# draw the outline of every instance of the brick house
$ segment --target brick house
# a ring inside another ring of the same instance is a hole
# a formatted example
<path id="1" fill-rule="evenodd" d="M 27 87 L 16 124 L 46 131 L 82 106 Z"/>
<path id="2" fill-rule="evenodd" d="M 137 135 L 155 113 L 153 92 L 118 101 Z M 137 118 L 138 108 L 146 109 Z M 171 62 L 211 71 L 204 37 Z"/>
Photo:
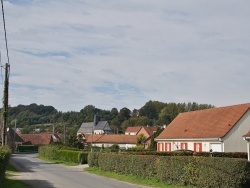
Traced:
<path id="1" fill-rule="evenodd" d="M 156 131 L 157 129 L 157 127 L 147 126 L 136 126 L 134 127 L 128 127 L 125 132 L 125 135 L 137 135 L 137 136 L 141 134 L 143 134 L 145 137 L 144 144 L 144 148 L 147 149 L 150 145 L 151 140 L 150 139 Z"/>

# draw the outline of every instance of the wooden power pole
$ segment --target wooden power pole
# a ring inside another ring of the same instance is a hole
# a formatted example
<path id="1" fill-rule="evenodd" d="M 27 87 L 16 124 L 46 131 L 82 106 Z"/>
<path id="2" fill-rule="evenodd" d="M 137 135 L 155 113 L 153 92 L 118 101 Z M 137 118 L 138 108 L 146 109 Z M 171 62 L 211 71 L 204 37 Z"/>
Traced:
<path id="1" fill-rule="evenodd" d="M 2 135 L 2 146 L 8 145 L 7 144 L 7 127 L 8 111 L 8 105 L 9 89 L 9 71 L 10 67 L 9 63 L 6 63 L 5 66 L 5 75 L 4 86 L 3 103 L 3 118 Z"/>

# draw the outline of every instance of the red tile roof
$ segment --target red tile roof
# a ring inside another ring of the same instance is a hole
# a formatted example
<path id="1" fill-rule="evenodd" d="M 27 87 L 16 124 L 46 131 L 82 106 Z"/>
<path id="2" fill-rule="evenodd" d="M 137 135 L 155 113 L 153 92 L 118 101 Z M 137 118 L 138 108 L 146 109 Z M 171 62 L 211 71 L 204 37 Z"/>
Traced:
<path id="1" fill-rule="evenodd" d="M 87 133 L 85 136 L 87 144 L 88 143 L 92 143 L 90 142 L 97 143 L 106 143 L 123 144 L 136 144 L 137 142 L 137 136 L 135 135 L 125 135 L 121 134 L 111 135 L 93 134 L 93 138 L 91 134 L 87 135 Z"/>
<path id="2" fill-rule="evenodd" d="M 52 140 L 52 135 L 50 134 L 17 134 L 20 136 L 24 143 L 26 143 L 34 145 L 46 145 L 51 143 L 53 139 Z"/>
<path id="3" fill-rule="evenodd" d="M 130 126 L 129 128 L 128 126 L 125 132 L 126 133 L 136 133 L 137 134 L 140 130 L 142 127 L 140 126 Z"/>
<path id="4" fill-rule="evenodd" d="M 189 112 L 184 113 L 180 113 L 166 128 L 156 139 L 163 139 L 186 138 L 219 138 L 224 137 L 250 108 L 250 103 L 246 103 L 248 104 L 243 104 L 223 107 Z"/>
<path id="5" fill-rule="evenodd" d="M 143 127 L 148 134 L 149 136 L 153 135 L 153 133 L 157 131 L 157 127 L 147 126 L 143 126 Z"/>

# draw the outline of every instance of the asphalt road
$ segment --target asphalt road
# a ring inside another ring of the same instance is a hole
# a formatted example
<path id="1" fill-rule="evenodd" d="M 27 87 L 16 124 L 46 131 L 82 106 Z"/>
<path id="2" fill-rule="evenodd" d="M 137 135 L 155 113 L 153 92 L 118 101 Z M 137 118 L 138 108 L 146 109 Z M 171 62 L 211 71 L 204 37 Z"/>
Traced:
<path id="1" fill-rule="evenodd" d="M 23 173 L 14 174 L 14 178 L 19 179 L 30 185 L 34 188 L 136 188 L 143 187 L 145 186 L 140 186 L 107 178 L 91 174 L 84 172 L 84 165 L 75 166 L 73 167 L 65 166 L 60 164 L 56 164 L 48 162 L 45 162 L 37 158 L 35 154 L 21 154 L 17 155 L 13 155 L 10 160 L 11 164 L 15 166 L 18 170 Z"/>

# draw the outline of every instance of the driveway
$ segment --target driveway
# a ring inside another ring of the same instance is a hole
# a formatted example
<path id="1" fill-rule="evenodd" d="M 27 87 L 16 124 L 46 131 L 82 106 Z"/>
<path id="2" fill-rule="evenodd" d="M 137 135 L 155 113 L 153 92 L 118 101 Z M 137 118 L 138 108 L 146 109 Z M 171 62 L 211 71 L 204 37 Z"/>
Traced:
<path id="1" fill-rule="evenodd" d="M 45 162 L 37 158 L 37 154 L 19 154 L 17 155 L 12 155 L 11 160 L 10 158 L 10 163 L 18 169 L 22 173 L 14 174 L 14 178 L 21 180 L 30 185 L 34 188 L 133 188 L 146 187 L 144 186 L 140 186 L 132 184 L 111 179 L 84 172 L 84 168 L 88 165 L 82 165 L 70 167 L 59 164 L 55 164 L 50 162 Z"/>

